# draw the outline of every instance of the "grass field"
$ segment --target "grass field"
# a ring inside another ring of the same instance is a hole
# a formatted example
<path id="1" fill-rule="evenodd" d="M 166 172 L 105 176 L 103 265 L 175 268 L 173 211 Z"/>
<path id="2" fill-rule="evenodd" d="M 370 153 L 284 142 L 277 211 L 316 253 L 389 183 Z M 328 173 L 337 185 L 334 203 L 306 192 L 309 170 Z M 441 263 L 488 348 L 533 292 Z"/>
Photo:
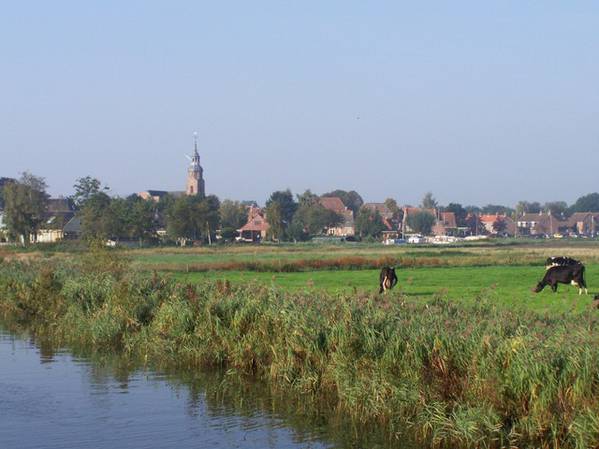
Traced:
<path id="1" fill-rule="evenodd" d="M 436 296 L 466 302 L 472 302 L 482 295 L 492 298 L 498 305 L 513 308 L 521 307 L 540 312 L 579 312 L 589 307 L 592 301 L 592 294 L 579 296 L 577 288 L 561 284 L 556 295 L 548 288 L 538 294 L 532 293 L 531 289 L 544 274 L 544 267 L 498 266 L 496 267 L 450 267 L 397 269 L 399 281 L 395 294 L 399 292 L 409 298 L 427 300 Z M 320 288 L 332 293 L 349 293 L 355 289 L 361 293 L 378 291 L 378 270 L 333 270 L 294 273 L 276 273 L 232 271 L 213 271 L 198 273 L 175 273 L 171 274 L 177 281 L 197 283 L 207 280 L 228 280 L 232 285 L 254 283 L 270 285 L 286 290 L 308 291 Z M 589 293 L 599 291 L 599 265 L 587 266 L 586 279 L 590 288 Z"/>
<path id="2" fill-rule="evenodd" d="M 235 246 L 229 247 L 146 250 L 135 250 L 130 252 L 134 265 L 143 270 L 155 270 L 169 275 L 179 282 L 200 283 L 207 280 L 229 281 L 233 286 L 253 283 L 275 287 L 282 290 L 303 291 L 325 290 L 330 293 L 377 293 L 379 266 L 390 264 L 398 266 L 399 283 L 393 295 L 403 295 L 407 300 L 424 301 L 439 297 L 470 303 L 483 296 L 491 298 L 500 307 L 528 309 L 543 313 L 579 313 L 591 305 L 593 294 L 579 296 L 576 287 L 561 285 L 557 294 L 553 294 L 548 288 L 537 295 L 530 291 L 544 275 L 544 261 L 548 256 L 565 254 L 583 261 L 587 266 L 586 277 L 591 293 L 599 293 L 599 241 L 569 241 L 512 242 L 497 245 L 485 244 L 450 247 L 423 247 L 413 246 L 387 247 L 380 245 L 328 245 Z"/>
<path id="3" fill-rule="evenodd" d="M 580 259 L 586 264 L 599 263 L 599 242 L 586 240 L 581 242 L 547 241 L 538 242 L 524 241 L 510 244 L 500 243 L 493 245 L 488 243 L 438 247 L 392 246 L 388 247 L 378 244 L 315 245 L 305 244 L 292 245 L 236 246 L 221 246 L 190 248 L 168 248 L 133 250 L 124 252 L 133 259 L 134 265 L 142 269 L 174 272 L 185 271 L 231 270 L 246 271 L 310 271 L 315 269 L 376 268 L 389 263 L 404 267 L 471 266 L 493 266 L 500 265 L 541 266 L 546 258 L 553 255 L 567 255 Z"/>

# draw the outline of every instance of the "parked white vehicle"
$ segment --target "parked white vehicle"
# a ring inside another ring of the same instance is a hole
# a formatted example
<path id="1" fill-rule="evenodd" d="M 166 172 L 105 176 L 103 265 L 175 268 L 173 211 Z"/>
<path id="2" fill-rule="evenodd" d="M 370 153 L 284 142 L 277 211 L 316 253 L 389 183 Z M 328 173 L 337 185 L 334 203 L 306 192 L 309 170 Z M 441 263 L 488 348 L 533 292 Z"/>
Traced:
<path id="1" fill-rule="evenodd" d="M 426 238 L 421 235 L 417 234 L 416 234 L 408 237 L 407 241 L 411 244 L 419 244 L 426 243 Z"/>
<path id="2" fill-rule="evenodd" d="M 468 236 L 463 239 L 466 241 L 475 241 L 484 240 L 488 240 L 488 236 L 484 235 L 477 235 L 479 236 L 473 235 L 475 236 Z"/>
<path id="3" fill-rule="evenodd" d="M 405 244 L 406 242 L 406 240 L 402 239 L 387 239 L 382 242 L 385 245 L 398 245 Z"/>
<path id="4" fill-rule="evenodd" d="M 447 236 L 443 235 L 441 236 L 435 236 L 431 242 L 431 243 L 436 244 L 451 244 L 463 240 L 463 239 L 457 237 L 451 236 Z"/>

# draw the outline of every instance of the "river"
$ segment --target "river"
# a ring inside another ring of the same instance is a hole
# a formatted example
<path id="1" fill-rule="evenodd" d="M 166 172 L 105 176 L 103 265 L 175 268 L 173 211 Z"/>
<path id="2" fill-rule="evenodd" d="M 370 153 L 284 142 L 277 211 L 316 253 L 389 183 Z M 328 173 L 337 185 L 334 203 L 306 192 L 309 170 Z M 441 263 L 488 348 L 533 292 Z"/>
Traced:
<path id="1" fill-rule="evenodd" d="M 398 441 L 388 442 L 376 429 L 366 432 L 336 417 L 316 412 L 313 406 L 286 401 L 284 395 L 273 394 L 263 385 L 222 372 L 209 373 L 192 370 L 165 372 L 137 366 L 121 356 L 94 356 L 74 354 L 65 350 L 55 350 L 24 336 L 16 336 L 0 328 L 0 449 L 67 448 L 89 449 L 164 448 L 361 448 L 398 447 Z"/>

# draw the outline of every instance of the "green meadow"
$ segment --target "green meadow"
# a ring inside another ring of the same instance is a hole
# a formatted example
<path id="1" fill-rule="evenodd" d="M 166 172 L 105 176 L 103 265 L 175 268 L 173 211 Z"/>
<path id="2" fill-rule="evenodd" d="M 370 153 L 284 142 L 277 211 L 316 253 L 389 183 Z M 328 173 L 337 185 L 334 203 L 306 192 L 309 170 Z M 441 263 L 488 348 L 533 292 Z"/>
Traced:
<path id="1" fill-rule="evenodd" d="M 420 246 L 387 247 L 374 244 L 245 246 L 144 250 L 136 250 L 128 252 L 134 266 L 143 271 L 156 271 L 179 282 L 198 284 L 207 281 L 226 281 L 235 286 L 256 285 L 271 287 L 285 291 L 299 292 L 324 291 L 331 294 L 374 293 L 378 292 L 378 278 L 380 266 L 396 265 L 399 282 L 393 294 L 411 301 L 425 301 L 441 297 L 464 303 L 472 303 L 482 296 L 493 299 L 498 307 L 521 308 L 543 313 L 577 313 L 589 307 L 592 301 L 592 293 L 599 293 L 599 244 L 594 241 L 509 241 L 497 244 L 483 243 L 448 247 Z M 585 263 L 589 295 L 578 295 L 577 288 L 561 284 L 556 295 L 547 288 L 537 295 L 530 291 L 545 274 L 544 263 L 547 257 L 562 254 L 577 258 Z"/>
<path id="2" fill-rule="evenodd" d="M 297 271 L 325 268 L 347 267 L 356 268 L 372 265 L 376 268 L 382 262 L 395 262 L 402 267 L 413 266 L 461 266 L 532 265 L 541 266 L 548 256 L 566 254 L 580 259 L 586 263 L 599 262 L 599 241 L 529 241 L 531 240 L 471 243 L 457 246 L 385 246 L 378 244 L 351 243 L 331 245 L 304 244 L 219 246 L 190 248 L 159 248 L 122 251 L 132 258 L 135 266 L 143 269 L 165 271 L 203 271 L 220 269 L 246 271 L 283 271 L 287 268 Z"/>
<path id="3" fill-rule="evenodd" d="M 578 295 L 578 289 L 569 285 L 560 285 L 556 294 L 548 288 L 537 294 L 530 291 L 544 275 L 544 267 L 520 266 L 473 267 L 449 267 L 396 269 L 399 281 L 395 290 L 408 299 L 426 301 L 437 297 L 441 297 L 465 303 L 475 302 L 482 296 L 490 298 L 499 306 L 514 308 L 525 308 L 539 312 L 579 312 L 590 306 L 593 292 L 599 292 L 599 265 L 587 266 L 586 277 L 590 295 Z M 180 282 L 200 283 L 206 281 L 228 281 L 233 285 L 260 284 L 283 290 L 301 291 L 307 293 L 316 290 L 325 290 L 330 293 L 372 293 L 378 291 L 378 270 L 325 270 L 317 271 L 286 273 L 235 271 L 212 271 L 196 273 L 171 273 L 172 278 Z"/>

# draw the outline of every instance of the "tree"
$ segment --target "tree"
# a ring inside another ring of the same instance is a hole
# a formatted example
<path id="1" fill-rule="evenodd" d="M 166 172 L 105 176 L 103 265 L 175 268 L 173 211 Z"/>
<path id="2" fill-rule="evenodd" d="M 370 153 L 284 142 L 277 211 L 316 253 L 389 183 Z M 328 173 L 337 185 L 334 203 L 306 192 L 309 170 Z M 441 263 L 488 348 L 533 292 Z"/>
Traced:
<path id="1" fill-rule="evenodd" d="M 209 195 L 203 198 L 202 198 L 198 205 L 196 213 L 197 213 L 196 219 L 197 225 L 200 230 L 200 235 L 210 243 L 214 240 L 216 230 L 219 228 L 220 222 L 219 210 L 220 208 L 220 201 L 216 195 Z"/>
<path id="2" fill-rule="evenodd" d="M 403 216 L 403 212 L 399 207 L 395 199 L 391 198 L 387 198 L 384 202 L 385 205 L 390 211 L 393 215 L 393 220 L 397 221 L 397 222 L 401 221 Z"/>
<path id="3" fill-rule="evenodd" d="M 173 201 L 167 211 L 166 217 L 167 233 L 172 240 L 177 240 L 181 239 L 185 240 L 190 239 L 194 240 L 198 238 L 198 235 L 193 216 L 193 209 L 199 197 L 193 196 L 182 196 Z"/>
<path id="4" fill-rule="evenodd" d="M 378 210 L 373 210 L 366 208 L 361 208 L 356 216 L 355 223 L 356 233 L 362 238 L 378 238 L 386 228 L 382 218 Z"/>
<path id="5" fill-rule="evenodd" d="M 85 176 L 87 177 L 77 179 L 74 185 L 75 192 L 72 198 L 75 204 L 78 209 L 82 208 L 87 200 L 88 200 L 93 196 L 103 191 L 110 190 L 107 186 L 102 187 L 101 182 L 97 179 L 90 176 Z"/>
<path id="6" fill-rule="evenodd" d="M 123 205 L 117 203 L 113 204 L 113 200 L 105 192 L 97 192 L 89 197 L 85 202 L 82 208 L 78 213 L 81 220 L 82 237 L 87 240 L 92 240 L 114 238 L 118 238 L 117 234 L 121 233 L 123 227 L 122 217 Z"/>
<path id="7" fill-rule="evenodd" d="M 467 214 L 478 214 L 482 212 L 482 210 L 480 207 L 473 205 L 469 205 L 464 208 L 466 210 Z"/>
<path id="8" fill-rule="evenodd" d="M 320 204 L 319 197 L 307 190 L 304 194 L 298 195 L 299 205 L 292 222 L 295 228 L 294 231 L 295 236 L 292 238 L 297 239 L 300 227 L 305 234 L 312 235 L 321 234 L 324 229 L 336 226 L 343 221 L 343 217 L 333 211 L 326 208 Z"/>
<path id="9" fill-rule="evenodd" d="M 510 215 L 513 213 L 513 209 L 509 208 L 510 207 L 500 205 L 488 204 L 481 209 L 482 213 L 490 215 L 494 215 L 498 214 L 505 215 Z"/>
<path id="10" fill-rule="evenodd" d="M 553 201 L 551 202 L 547 202 L 542 206 L 542 210 L 547 213 L 557 216 L 564 216 L 568 210 L 568 206 L 566 202 L 562 201 Z"/>
<path id="11" fill-rule="evenodd" d="M 484 224 L 480 220 L 479 216 L 475 213 L 470 213 L 467 217 L 465 221 L 465 225 L 469 228 L 469 232 L 473 235 L 485 234 L 486 230 Z"/>
<path id="12" fill-rule="evenodd" d="M 427 211 L 423 210 L 409 214 L 407 218 L 407 223 L 409 227 L 415 232 L 424 235 L 429 235 L 431 232 L 436 220 L 434 215 Z"/>
<path id="13" fill-rule="evenodd" d="M 219 224 L 219 212 L 220 202 L 216 196 L 212 195 L 203 198 L 193 195 L 191 196 L 184 196 L 175 200 L 167 212 L 167 233 L 172 239 L 197 240 L 204 239 L 210 242 Z"/>
<path id="14" fill-rule="evenodd" d="M 8 231 L 12 236 L 20 238 L 24 246 L 33 238 L 35 238 L 40 225 L 43 222 L 45 213 L 47 209 L 48 197 L 46 190 L 46 184 L 44 178 L 38 177 L 24 171 L 19 181 L 6 183 L 3 188 L 3 193 L 5 213 L 5 220 Z"/>
<path id="15" fill-rule="evenodd" d="M 499 217 L 493 222 L 492 226 L 493 230 L 496 234 L 500 234 L 507 230 L 507 224 L 505 220 L 503 218 Z"/>
<path id="16" fill-rule="evenodd" d="M 143 240 L 153 235 L 155 230 L 155 218 L 156 214 L 154 201 L 150 200 L 145 200 L 136 195 L 131 195 L 127 200 L 126 223 L 128 236 L 135 239 L 138 239 L 140 247 L 143 246 Z"/>
<path id="17" fill-rule="evenodd" d="M 305 193 L 299 194 L 297 196 L 298 204 L 298 208 L 304 206 L 309 205 L 307 206 L 313 205 L 319 203 L 319 196 L 313 193 L 309 189 L 304 192 Z"/>
<path id="18" fill-rule="evenodd" d="M 356 217 L 360 209 L 364 202 L 362 198 L 359 193 L 353 190 L 347 191 L 338 189 L 331 192 L 321 195 L 324 197 L 338 197 L 348 209 L 352 210 L 352 211 Z"/>
<path id="19" fill-rule="evenodd" d="M 236 234 L 237 230 L 243 226 L 246 222 L 248 217 L 248 208 L 240 203 L 239 201 L 233 201 L 227 199 L 222 202 L 219 209 L 219 213 L 221 226 L 221 234 L 224 239 L 228 240 L 233 238 Z"/>
<path id="20" fill-rule="evenodd" d="M 294 241 L 305 241 L 309 240 L 310 236 L 301 220 L 296 212 L 289 226 L 288 225 L 287 233 L 290 239 Z"/>
<path id="21" fill-rule="evenodd" d="M 14 179 L 5 177 L 0 177 L 0 210 L 4 209 L 4 204 L 3 189 L 6 184 L 17 182 Z"/>
<path id="22" fill-rule="evenodd" d="M 591 194 L 584 195 L 578 198 L 576 202 L 570 207 L 570 213 L 579 212 L 599 212 L 599 193 L 589 193 Z"/>
<path id="23" fill-rule="evenodd" d="M 286 237 L 285 232 L 289 224 L 290 224 L 297 209 L 298 205 L 294 200 L 291 191 L 288 189 L 284 191 L 276 191 L 272 193 L 266 203 L 266 218 L 270 226 L 268 234 L 274 240 L 282 240 Z"/>
<path id="24" fill-rule="evenodd" d="M 269 227 L 267 233 L 267 237 L 273 240 L 278 241 L 284 239 L 285 226 L 285 222 L 283 216 L 283 210 L 281 205 L 279 202 L 273 201 L 267 206 L 265 210 L 266 214 L 266 220 L 268 221 Z"/>
<path id="25" fill-rule="evenodd" d="M 432 192 L 428 191 L 423 198 L 421 205 L 422 208 L 427 209 L 433 209 L 437 208 L 438 203 L 437 202 L 433 196 Z"/>
<path id="26" fill-rule="evenodd" d="M 293 195 L 289 189 L 283 191 L 276 191 L 272 193 L 266 203 L 267 210 L 271 204 L 275 203 L 279 204 L 282 222 L 286 224 L 290 223 L 294 214 L 297 209 L 298 205 L 294 200 Z"/>
<path id="27" fill-rule="evenodd" d="M 520 216 L 526 213 L 531 213 L 535 214 L 541 212 L 541 206 L 539 202 L 519 201 L 516 206 L 516 216 Z"/>
<path id="28" fill-rule="evenodd" d="M 449 203 L 444 209 L 444 211 L 449 212 L 453 212 L 456 218 L 456 224 L 461 227 L 465 226 L 465 221 L 468 214 L 467 210 L 458 203 Z"/>

